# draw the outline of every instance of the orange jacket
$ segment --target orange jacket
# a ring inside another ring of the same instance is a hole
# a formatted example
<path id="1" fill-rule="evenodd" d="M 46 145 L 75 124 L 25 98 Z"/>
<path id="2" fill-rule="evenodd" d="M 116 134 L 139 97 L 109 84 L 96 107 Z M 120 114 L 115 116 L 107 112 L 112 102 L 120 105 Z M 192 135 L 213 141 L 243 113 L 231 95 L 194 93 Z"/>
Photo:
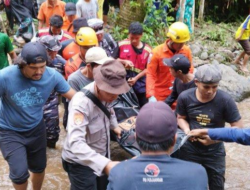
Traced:
<path id="1" fill-rule="evenodd" d="M 171 88 L 173 85 L 174 78 L 171 74 L 168 67 L 163 64 L 163 58 L 170 58 L 175 55 L 174 54 L 169 48 L 168 48 L 167 44 L 168 41 L 156 47 L 153 51 L 153 55 L 151 61 L 148 65 L 147 67 L 146 84 L 146 94 L 147 98 L 154 96 L 158 101 L 162 101 L 166 99 L 171 93 Z M 188 46 L 184 45 L 182 49 L 179 51 L 175 53 L 176 54 L 183 54 L 189 59 L 191 63 L 191 67 L 190 72 L 193 72 L 192 56 L 190 48 Z"/>
<path id="2" fill-rule="evenodd" d="M 66 31 L 67 31 L 74 39 L 75 35 L 73 32 L 73 22 L 71 23 L 65 15 L 63 18 L 63 24 L 62 29 Z M 74 20 L 75 19 L 78 17 L 74 16 Z"/>
<path id="3" fill-rule="evenodd" d="M 66 45 L 62 50 L 62 57 L 66 60 L 68 60 L 72 57 L 78 53 L 80 53 L 80 49 L 79 46 L 74 42 L 76 41 L 72 41 L 72 42 Z"/>
<path id="4" fill-rule="evenodd" d="M 82 63 L 84 66 L 85 62 L 85 61 L 81 59 L 80 55 L 79 54 L 79 53 L 75 55 L 68 60 L 65 65 L 65 76 L 67 80 L 69 76 L 69 75 L 76 71 L 77 70 L 78 70 Z"/>

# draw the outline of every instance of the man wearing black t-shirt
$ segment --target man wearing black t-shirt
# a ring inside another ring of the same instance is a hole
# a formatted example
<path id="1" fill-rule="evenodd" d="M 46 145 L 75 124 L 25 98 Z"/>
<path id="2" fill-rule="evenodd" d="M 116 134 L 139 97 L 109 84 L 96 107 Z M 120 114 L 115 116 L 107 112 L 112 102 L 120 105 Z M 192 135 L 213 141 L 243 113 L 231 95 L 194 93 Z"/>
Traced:
<path id="1" fill-rule="evenodd" d="M 175 77 L 175 78 L 172 91 L 170 95 L 166 98 L 165 103 L 167 103 L 170 107 L 175 102 L 180 94 L 184 91 L 191 88 L 196 87 L 195 83 L 194 82 L 194 76 L 193 74 L 189 72 L 191 65 L 189 60 L 185 55 L 181 54 L 177 54 L 172 57 L 173 58 L 168 59 L 168 58 L 163 59 L 163 63 L 170 68 L 170 72 L 173 77 Z"/>
<path id="2" fill-rule="evenodd" d="M 234 101 L 226 92 L 217 89 L 219 82 L 221 79 L 221 73 L 215 66 L 209 65 L 204 65 L 199 68 L 195 74 L 195 83 L 197 87 L 187 90 L 180 95 L 177 102 L 177 118 L 179 127 L 187 134 L 193 129 L 204 128 L 215 128 L 224 127 L 226 121 L 232 126 L 242 127 L 241 117 Z M 209 180 L 209 190 L 224 190 L 225 158 L 225 153 L 224 144 L 220 142 L 206 146 L 201 143 L 199 138 L 187 142 L 181 149 L 180 154 L 180 159 L 196 162 L 202 164 L 205 168 L 207 172 Z"/>

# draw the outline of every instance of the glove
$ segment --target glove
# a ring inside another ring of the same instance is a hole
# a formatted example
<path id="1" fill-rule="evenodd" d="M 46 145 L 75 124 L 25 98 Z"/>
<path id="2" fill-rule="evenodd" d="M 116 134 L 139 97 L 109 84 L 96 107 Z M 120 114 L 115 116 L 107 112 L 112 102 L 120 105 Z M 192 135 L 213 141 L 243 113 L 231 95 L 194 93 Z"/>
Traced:
<path id="1" fill-rule="evenodd" d="M 149 99 L 149 102 L 157 102 L 157 99 L 153 96 L 152 95 Z"/>

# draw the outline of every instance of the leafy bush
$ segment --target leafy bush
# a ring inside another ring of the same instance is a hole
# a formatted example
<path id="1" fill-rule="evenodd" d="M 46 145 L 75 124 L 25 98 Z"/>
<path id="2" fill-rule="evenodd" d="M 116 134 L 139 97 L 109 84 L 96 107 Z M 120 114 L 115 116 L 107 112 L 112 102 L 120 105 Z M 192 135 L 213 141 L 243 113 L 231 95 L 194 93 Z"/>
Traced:
<path id="1" fill-rule="evenodd" d="M 166 29 L 171 23 L 174 19 L 174 18 L 167 15 L 167 10 L 165 9 L 170 9 L 171 7 L 171 3 L 170 5 L 171 0 L 162 0 L 159 9 L 156 9 L 156 8 L 153 3 L 153 0 L 145 0 L 143 5 L 137 3 L 133 1 L 130 2 L 130 6 L 133 7 L 147 7 L 146 10 L 146 15 L 147 15 L 144 20 L 144 23 L 142 23 L 144 30 L 142 41 L 147 42 L 150 46 L 154 47 L 162 43 L 166 40 Z M 120 41 L 128 37 L 128 29 L 122 29 L 122 28 L 118 26 L 114 26 L 110 32 L 117 41 Z M 111 21 L 114 23 L 117 18 L 117 14 L 115 11 L 110 17 L 115 21 Z"/>

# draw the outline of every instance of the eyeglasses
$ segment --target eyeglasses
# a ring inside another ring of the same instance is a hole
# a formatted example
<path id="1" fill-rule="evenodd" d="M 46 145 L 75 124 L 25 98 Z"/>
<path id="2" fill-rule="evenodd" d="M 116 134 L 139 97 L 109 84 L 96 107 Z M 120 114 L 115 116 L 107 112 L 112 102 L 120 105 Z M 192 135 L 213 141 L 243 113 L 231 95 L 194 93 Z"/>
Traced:
<path id="1" fill-rule="evenodd" d="M 93 28 L 95 32 L 97 32 L 103 30 L 103 26 L 98 27 L 94 28 Z"/>

